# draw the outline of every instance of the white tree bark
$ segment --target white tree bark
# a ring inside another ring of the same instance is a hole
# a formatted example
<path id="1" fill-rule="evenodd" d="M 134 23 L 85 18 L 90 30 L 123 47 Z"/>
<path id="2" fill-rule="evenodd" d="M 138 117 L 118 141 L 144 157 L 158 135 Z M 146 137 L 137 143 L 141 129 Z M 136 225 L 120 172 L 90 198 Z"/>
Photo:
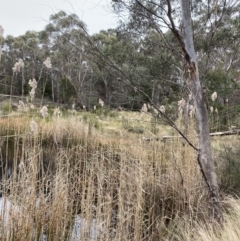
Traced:
<path id="1" fill-rule="evenodd" d="M 209 191 L 209 195 L 212 214 L 213 218 L 219 221 L 223 220 L 222 219 L 222 212 L 216 175 L 213 161 L 211 149 L 209 128 L 208 119 L 208 112 L 206 104 L 204 98 L 201 83 L 199 76 L 197 57 L 194 47 L 193 36 L 192 22 L 191 18 L 190 5 L 190 0 L 180 0 L 181 6 L 182 17 L 183 31 L 182 43 L 179 44 L 183 44 L 182 49 L 185 55 L 186 66 L 186 70 L 189 74 L 188 86 L 193 96 L 196 110 L 196 115 L 198 120 L 199 136 L 199 154 L 198 159 L 201 170 L 208 187 Z"/>

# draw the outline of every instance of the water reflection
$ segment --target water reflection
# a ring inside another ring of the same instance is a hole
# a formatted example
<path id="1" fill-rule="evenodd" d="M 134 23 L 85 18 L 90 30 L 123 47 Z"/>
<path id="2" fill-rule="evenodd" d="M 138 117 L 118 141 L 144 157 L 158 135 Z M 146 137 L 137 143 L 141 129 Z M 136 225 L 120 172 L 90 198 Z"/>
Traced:
<path id="1" fill-rule="evenodd" d="M 73 222 L 73 226 L 71 236 L 69 240 L 70 241 L 78 241 L 82 238 L 88 237 L 88 240 L 92 241 L 97 240 L 102 232 L 102 230 L 98 224 L 96 219 L 94 219 L 90 222 L 88 221 L 84 218 L 77 214 Z M 8 225 L 10 221 L 10 214 L 14 214 L 14 216 L 21 215 L 21 209 L 19 206 L 15 205 L 9 201 L 9 199 L 5 197 L 1 197 L 0 200 L 0 212 L 1 226 L 2 226 L 1 233 L 3 230 L 7 231 Z M 47 241 L 47 237 L 43 233 L 42 237 L 42 241 Z"/>

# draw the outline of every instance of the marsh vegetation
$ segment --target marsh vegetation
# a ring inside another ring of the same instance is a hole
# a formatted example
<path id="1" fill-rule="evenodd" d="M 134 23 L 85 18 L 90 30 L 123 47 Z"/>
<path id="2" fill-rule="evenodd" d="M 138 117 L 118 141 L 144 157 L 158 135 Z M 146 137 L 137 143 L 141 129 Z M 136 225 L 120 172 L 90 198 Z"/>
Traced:
<path id="1" fill-rule="evenodd" d="M 224 208 L 225 221 L 222 228 L 216 224 L 209 223 L 209 214 L 206 199 L 205 186 L 196 159 L 196 154 L 192 148 L 185 143 L 179 135 L 170 128 L 161 123 L 155 123 L 155 134 L 159 136 L 171 135 L 175 137 L 164 141 L 145 140 L 145 136 L 152 136 L 153 124 L 151 116 L 146 114 L 142 116 L 138 113 L 109 111 L 111 112 L 98 114 L 84 112 L 59 116 L 51 115 L 44 119 L 38 115 L 33 114 L 20 113 L 0 119 L 1 133 L 1 192 L 6 204 L 2 207 L 1 230 L 1 240 L 40 240 L 44 237 L 48 240 L 74 240 L 73 233 L 77 234 L 76 240 L 210 240 L 223 240 L 231 234 L 233 240 L 238 240 L 239 211 L 240 206 L 237 196 L 240 183 L 238 170 L 237 149 L 233 146 L 238 146 L 240 139 L 236 136 L 229 141 L 229 137 L 215 137 L 212 141 Z M 189 137 L 193 143 L 197 141 L 194 120 L 189 125 Z M 131 131 L 141 127 L 144 131 L 142 133 Z M 31 124 L 34 119 L 37 129 L 32 129 Z"/>

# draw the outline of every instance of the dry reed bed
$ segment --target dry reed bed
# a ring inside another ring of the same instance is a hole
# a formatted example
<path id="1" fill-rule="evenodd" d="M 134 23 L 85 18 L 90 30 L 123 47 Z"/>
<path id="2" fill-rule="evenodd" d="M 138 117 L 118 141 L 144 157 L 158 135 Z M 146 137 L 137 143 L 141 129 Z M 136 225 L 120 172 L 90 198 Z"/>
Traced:
<path id="1" fill-rule="evenodd" d="M 57 118 L 48 121 L 40 119 L 36 121 L 38 125 L 38 133 L 34 135 L 29 128 L 30 118 L 18 118 L 0 119 L 2 142 L 2 165 L 3 179 L 1 185 L 2 192 L 14 205 L 7 218 L 3 215 L 1 235 L 2 240 L 40 240 L 43 234 L 47 236 L 47 240 L 72 240 L 72 228 L 77 214 L 85 218 L 85 225 L 80 228 L 82 240 L 188 240 L 187 238 L 198 233 L 189 231 L 209 218 L 206 210 L 204 186 L 196 161 L 196 153 L 178 137 L 165 143 L 152 141 L 148 142 L 143 141 L 141 135 L 129 134 L 117 134 L 113 136 L 106 136 L 103 131 L 96 130 L 91 124 L 83 122 L 79 117 Z M 11 167 L 12 174 L 8 175 L 8 167 Z M 178 229 L 185 225 L 185 231 Z"/>

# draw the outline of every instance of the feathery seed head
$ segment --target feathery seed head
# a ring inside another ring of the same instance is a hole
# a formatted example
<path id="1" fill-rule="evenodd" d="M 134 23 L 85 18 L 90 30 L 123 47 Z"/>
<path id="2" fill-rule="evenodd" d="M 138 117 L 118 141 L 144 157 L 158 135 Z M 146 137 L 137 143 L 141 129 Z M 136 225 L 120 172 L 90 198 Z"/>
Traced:
<path id="1" fill-rule="evenodd" d="M 43 118 L 44 118 L 48 117 L 49 113 L 48 115 L 48 110 L 47 106 L 43 106 L 41 110 L 39 111 L 41 114 Z"/>
<path id="2" fill-rule="evenodd" d="M 165 106 L 163 105 L 161 106 L 160 107 L 160 111 L 165 114 Z"/>
<path id="3" fill-rule="evenodd" d="M 62 113 L 60 109 L 58 108 L 60 107 L 58 107 L 54 109 L 54 111 L 53 115 L 56 116 L 62 116 Z"/>
<path id="4" fill-rule="evenodd" d="M 36 122 L 32 120 L 30 123 L 30 128 L 31 130 L 35 135 L 38 131 L 38 126 Z"/>
<path id="5" fill-rule="evenodd" d="M 18 106 L 18 111 L 27 111 L 27 107 L 20 99 Z"/>
<path id="6" fill-rule="evenodd" d="M 190 102 L 193 98 L 192 93 L 190 93 L 189 96 L 189 100 Z"/>
<path id="7" fill-rule="evenodd" d="M 189 117 L 192 119 L 194 117 L 195 113 L 195 107 L 192 105 L 190 105 L 189 110 L 190 108 Z"/>
<path id="8" fill-rule="evenodd" d="M 186 102 L 182 97 L 182 99 L 178 101 L 178 106 L 182 108 L 184 108 L 186 104 Z"/>
<path id="9" fill-rule="evenodd" d="M 14 73 L 16 73 L 20 72 L 21 68 L 24 68 L 24 63 L 22 59 L 19 59 L 15 64 L 13 68 L 12 68 Z"/>
<path id="10" fill-rule="evenodd" d="M 48 56 L 47 58 L 43 63 L 48 69 L 52 68 L 51 60 Z"/>
<path id="11" fill-rule="evenodd" d="M 189 113 L 190 120 L 191 119 L 193 119 L 195 112 L 191 110 Z"/>
<path id="12" fill-rule="evenodd" d="M 104 105 L 104 101 L 100 98 L 99 97 L 99 102 L 97 103 L 101 104 L 99 105 L 103 107 Z"/>
<path id="13" fill-rule="evenodd" d="M 16 62 L 13 68 L 12 69 L 14 73 L 16 73 L 20 72 L 21 68 L 21 66 L 19 62 Z"/>
<path id="14" fill-rule="evenodd" d="M 30 92 L 29 92 L 31 100 L 32 101 L 33 101 L 35 94 L 35 88 L 32 88 Z"/>
<path id="15" fill-rule="evenodd" d="M 211 96 L 212 101 L 215 101 L 217 98 L 217 92 L 214 92 Z"/>
<path id="16" fill-rule="evenodd" d="M 37 88 L 37 82 L 35 78 L 32 80 L 30 79 L 28 83 L 30 86 L 31 87 L 35 89 Z"/>
<path id="17" fill-rule="evenodd" d="M 147 103 L 144 103 L 141 109 L 141 112 L 148 112 L 148 108 L 146 104 Z"/>
<path id="18" fill-rule="evenodd" d="M 214 109 L 211 105 L 210 110 L 210 112 L 213 113 Z"/>
<path id="19" fill-rule="evenodd" d="M 22 59 L 18 59 L 20 60 L 18 62 L 21 68 L 24 68 L 24 63 Z"/>

